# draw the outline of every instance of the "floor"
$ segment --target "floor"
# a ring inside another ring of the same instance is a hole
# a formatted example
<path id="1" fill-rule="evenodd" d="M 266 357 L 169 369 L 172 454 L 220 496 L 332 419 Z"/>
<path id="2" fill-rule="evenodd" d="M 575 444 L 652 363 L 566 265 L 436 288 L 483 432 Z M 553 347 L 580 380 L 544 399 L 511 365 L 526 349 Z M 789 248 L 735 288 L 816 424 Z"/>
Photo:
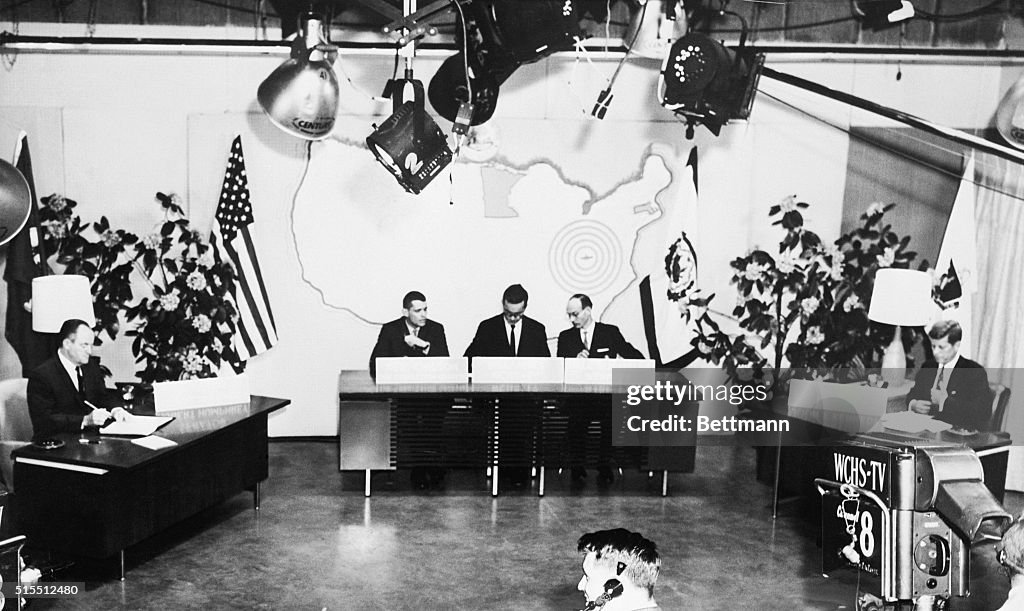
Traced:
<path id="1" fill-rule="evenodd" d="M 749 448 L 699 447 L 695 473 L 671 476 L 669 497 L 660 497 L 660 480 L 649 480 L 646 473 L 628 472 L 608 489 L 597 489 L 591 476 L 588 487 L 574 491 L 567 475 L 549 474 L 545 498 L 525 489 L 492 498 L 483 472 L 452 472 L 443 491 L 412 492 L 407 472 L 375 473 L 373 498 L 364 498 L 362 473 L 339 473 L 337 445 L 324 441 L 283 441 L 270 443 L 270 478 L 264 485 L 261 511 L 253 512 L 251 495 L 242 494 L 127 552 L 127 581 L 114 579 L 115 567 L 80 562 L 59 576 L 60 581 L 84 583 L 84 591 L 70 598 L 33 600 L 30 609 L 336 609 L 340 610 L 469 609 L 571 610 L 583 607 L 583 597 L 574 589 L 581 573 L 574 542 L 583 532 L 620 526 L 636 530 L 658 543 L 664 563 L 655 594 L 663 609 L 712 610 L 763 609 L 855 609 L 856 575 L 825 580 L 820 573 L 820 555 L 814 530 L 793 505 L 784 505 L 777 521 L 770 518 L 770 488 L 754 480 L 754 456 Z M 973 551 L 971 598 L 953 600 L 952 610 L 993 610 L 1004 600 L 1008 585 L 992 559 L 991 544 Z M 1020 511 L 1024 496 L 1014 493 L 1007 500 L 1008 509 Z"/>

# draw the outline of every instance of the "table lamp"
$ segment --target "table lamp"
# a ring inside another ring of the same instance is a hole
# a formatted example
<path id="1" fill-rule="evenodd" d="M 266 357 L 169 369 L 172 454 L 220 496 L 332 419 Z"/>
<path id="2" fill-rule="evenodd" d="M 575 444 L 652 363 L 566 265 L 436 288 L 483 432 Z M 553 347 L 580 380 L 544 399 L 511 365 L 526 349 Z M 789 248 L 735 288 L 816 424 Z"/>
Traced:
<path id="1" fill-rule="evenodd" d="M 927 272 L 904 269 L 883 268 L 876 272 L 868 315 L 869 319 L 876 322 L 895 325 L 894 335 L 890 344 L 884 350 L 882 362 L 882 378 L 892 386 L 898 385 L 904 382 L 906 375 L 906 356 L 901 337 L 901 326 L 924 326 L 931 318 L 935 305 L 931 298 L 931 277 Z"/>
<path id="2" fill-rule="evenodd" d="M 95 324 L 95 318 L 89 278 L 79 275 L 49 275 L 34 278 L 32 282 L 32 327 L 34 331 L 46 333 L 57 333 L 67 319 L 81 319 L 91 327 Z"/>

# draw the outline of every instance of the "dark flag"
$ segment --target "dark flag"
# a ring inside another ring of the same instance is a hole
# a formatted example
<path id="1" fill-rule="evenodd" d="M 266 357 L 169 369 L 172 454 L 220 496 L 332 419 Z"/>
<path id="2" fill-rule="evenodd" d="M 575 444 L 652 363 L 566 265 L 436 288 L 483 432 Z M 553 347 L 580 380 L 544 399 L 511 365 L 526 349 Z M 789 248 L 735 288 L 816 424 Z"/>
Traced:
<path id="1" fill-rule="evenodd" d="M 249 229 L 254 220 L 248 187 L 240 135 L 235 137 L 232 145 L 219 202 L 214 220 L 210 241 L 218 260 L 231 262 L 235 269 L 237 277 L 233 298 L 239 317 L 233 342 L 235 350 L 243 361 L 270 349 L 277 342 L 277 332 L 268 296 Z"/>
<path id="2" fill-rule="evenodd" d="M 5 336 L 18 355 L 25 376 L 50 356 L 49 351 L 50 340 L 45 335 L 32 331 L 32 315 L 26 308 L 32 297 L 32 278 L 49 273 L 41 239 L 37 206 L 37 195 L 35 189 L 27 135 L 21 133 L 15 155 L 15 165 L 25 178 L 30 188 L 30 210 L 28 219 L 23 228 L 7 246 L 7 263 L 4 275 L 8 291 Z"/>

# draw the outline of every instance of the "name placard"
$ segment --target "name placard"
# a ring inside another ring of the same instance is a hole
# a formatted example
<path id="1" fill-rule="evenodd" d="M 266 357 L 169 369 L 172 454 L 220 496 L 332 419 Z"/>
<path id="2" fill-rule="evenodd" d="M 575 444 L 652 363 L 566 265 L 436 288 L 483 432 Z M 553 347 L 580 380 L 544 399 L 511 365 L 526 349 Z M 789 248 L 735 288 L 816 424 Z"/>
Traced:
<path id="1" fill-rule="evenodd" d="M 245 373 L 240 375 L 157 383 L 153 384 L 155 413 L 160 413 L 243 403 L 248 404 L 250 397 L 249 379 Z"/>
<path id="2" fill-rule="evenodd" d="M 472 363 L 472 383 L 480 384 L 562 384 L 564 379 L 564 359 L 548 357 L 474 357 Z"/>
<path id="3" fill-rule="evenodd" d="M 376 384 L 464 384 L 468 382 L 469 374 L 469 357 L 381 357 L 376 360 Z"/>
<path id="4" fill-rule="evenodd" d="M 647 369 L 654 370 L 654 359 L 565 359 L 565 384 L 589 384 L 612 385 L 612 369 Z"/>

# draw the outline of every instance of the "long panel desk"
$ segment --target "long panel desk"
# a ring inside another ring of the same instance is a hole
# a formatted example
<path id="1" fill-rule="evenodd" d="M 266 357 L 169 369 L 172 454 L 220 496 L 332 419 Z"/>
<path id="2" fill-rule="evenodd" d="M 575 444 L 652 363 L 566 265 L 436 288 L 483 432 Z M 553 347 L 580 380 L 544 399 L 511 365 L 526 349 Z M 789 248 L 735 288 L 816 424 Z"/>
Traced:
<path id="1" fill-rule="evenodd" d="M 569 468 L 567 444 L 567 417 L 563 408 L 567 401 L 594 401 L 596 410 L 599 401 L 607 401 L 612 393 L 612 386 L 595 384 L 376 384 L 366 370 L 346 370 L 339 375 L 339 422 L 340 470 L 365 470 L 365 495 L 370 496 L 370 471 L 423 466 L 491 468 L 491 494 L 498 495 L 498 467 L 538 467 L 538 495 L 544 495 L 546 467 Z M 662 491 L 665 495 L 668 471 L 693 472 L 695 447 L 613 448 L 613 452 L 634 459 L 639 468 L 663 472 Z M 594 466 L 590 457 L 597 454 L 597 438 L 587 431 L 588 466 Z M 509 437 L 522 446 L 519 458 L 509 462 L 507 455 Z M 410 448 L 423 450 L 413 462 L 405 461 L 400 455 Z M 419 430 L 425 418 L 432 422 L 423 427 L 441 438 L 427 439 Z M 499 466 L 499 448 L 504 439 L 506 446 L 505 457 Z M 429 459 L 428 449 L 432 448 L 437 456 Z"/>
<path id="2" fill-rule="evenodd" d="M 126 438 L 103 436 L 98 444 L 81 444 L 79 434 L 60 434 L 65 446 L 49 451 L 29 445 L 14 451 L 18 526 L 32 544 L 67 554 L 102 559 L 120 554 L 121 580 L 124 576 L 124 549 L 244 490 L 253 490 L 255 510 L 259 509 L 260 483 L 268 477 L 267 419 L 270 413 L 291 403 L 287 399 L 253 396 L 250 403 L 171 412 L 175 419 L 156 433 L 178 445 L 158 450 L 145 449 Z M 153 408 L 135 410 L 143 414 Z"/>

